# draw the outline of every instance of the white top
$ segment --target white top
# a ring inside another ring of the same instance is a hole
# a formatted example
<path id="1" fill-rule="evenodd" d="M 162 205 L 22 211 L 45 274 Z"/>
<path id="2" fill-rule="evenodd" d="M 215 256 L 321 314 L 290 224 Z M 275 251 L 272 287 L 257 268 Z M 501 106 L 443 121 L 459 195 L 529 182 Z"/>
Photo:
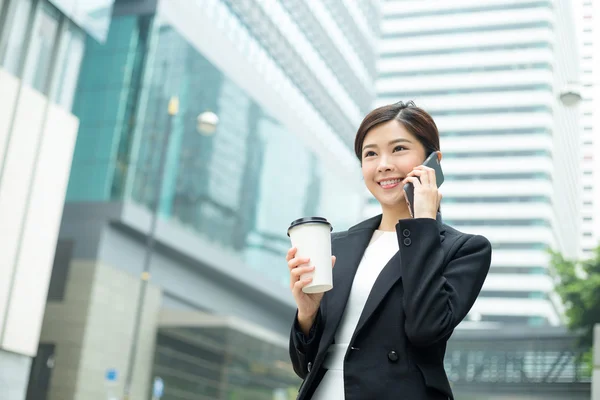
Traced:
<path id="1" fill-rule="evenodd" d="M 389 261 L 399 250 L 398 240 L 395 232 L 376 230 L 365 252 L 356 272 L 344 313 L 335 335 L 335 344 L 331 345 L 327 356 L 324 362 L 324 367 L 328 370 L 311 399 L 315 400 L 333 400 L 344 399 L 343 360 L 371 290 L 380 273 Z"/>

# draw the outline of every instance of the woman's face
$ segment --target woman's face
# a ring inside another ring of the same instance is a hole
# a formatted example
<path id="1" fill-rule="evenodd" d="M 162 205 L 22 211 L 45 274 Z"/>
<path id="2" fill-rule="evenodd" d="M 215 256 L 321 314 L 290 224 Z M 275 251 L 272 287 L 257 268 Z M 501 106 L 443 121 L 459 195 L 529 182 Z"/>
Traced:
<path id="1" fill-rule="evenodd" d="M 384 208 L 389 207 L 394 207 L 399 205 L 406 206 L 402 181 L 414 168 L 422 164 L 425 158 L 425 148 L 402 124 L 395 120 L 391 120 L 375 127 L 368 132 L 363 143 L 362 154 L 362 170 L 365 183 L 368 189 Z"/>

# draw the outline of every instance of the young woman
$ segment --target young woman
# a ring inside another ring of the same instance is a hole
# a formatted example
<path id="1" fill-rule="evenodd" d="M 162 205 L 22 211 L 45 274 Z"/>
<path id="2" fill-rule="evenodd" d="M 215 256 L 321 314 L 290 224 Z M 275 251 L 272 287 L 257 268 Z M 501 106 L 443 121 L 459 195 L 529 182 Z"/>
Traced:
<path id="1" fill-rule="evenodd" d="M 307 259 L 295 258 L 296 248 L 291 248 L 287 255 L 291 281 L 291 290 L 297 304 L 297 312 L 290 337 L 290 355 L 295 372 L 304 379 L 297 399 L 330 400 L 381 400 L 392 399 L 423 400 L 454 399 L 443 365 L 446 343 L 455 328 L 467 314 L 477 298 L 489 269 L 491 260 L 491 245 L 486 238 L 460 232 L 442 223 L 438 212 L 441 198 L 437 188 L 434 170 L 421 165 L 428 155 L 440 150 L 438 129 L 430 115 L 410 102 L 406 105 L 402 102 L 378 108 L 367 115 L 358 130 L 355 141 L 355 152 L 361 163 L 365 185 L 381 205 L 383 213 L 349 229 L 332 235 L 334 289 L 324 294 L 305 294 L 302 289 L 311 279 L 301 280 L 302 275 L 312 270 Z M 410 214 L 402 188 L 407 181 L 414 185 L 414 219 Z"/>

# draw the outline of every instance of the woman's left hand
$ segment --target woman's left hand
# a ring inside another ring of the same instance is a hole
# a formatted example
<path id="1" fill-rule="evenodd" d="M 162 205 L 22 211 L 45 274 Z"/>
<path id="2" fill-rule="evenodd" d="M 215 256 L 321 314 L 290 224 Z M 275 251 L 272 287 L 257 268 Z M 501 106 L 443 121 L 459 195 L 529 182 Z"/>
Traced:
<path id="1" fill-rule="evenodd" d="M 435 170 L 425 166 L 421 165 L 414 168 L 403 181 L 402 185 L 411 182 L 414 186 L 414 218 L 427 218 L 436 219 L 438 209 L 441 201 L 442 195 L 438 190 L 436 180 Z"/>

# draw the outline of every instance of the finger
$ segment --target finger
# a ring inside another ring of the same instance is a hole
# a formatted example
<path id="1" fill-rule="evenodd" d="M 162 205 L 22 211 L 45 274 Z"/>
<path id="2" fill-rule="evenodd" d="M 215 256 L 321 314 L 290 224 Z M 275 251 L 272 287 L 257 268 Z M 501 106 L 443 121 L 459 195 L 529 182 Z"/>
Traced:
<path id="1" fill-rule="evenodd" d="M 310 261 L 310 258 L 296 258 L 296 257 L 288 261 L 288 267 L 290 270 L 295 268 L 299 266 L 299 265 L 306 264 Z"/>
<path id="2" fill-rule="evenodd" d="M 336 256 L 332 256 L 332 268 L 335 266 L 336 260 L 337 259 Z"/>
<path id="3" fill-rule="evenodd" d="M 419 171 L 420 175 L 419 175 L 422 185 L 427 187 L 430 186 L 430 175 L 429 175 L 427 170 L 426 169 L 422 169 L 420 170 Z"/>
<path id="4" fill-rule="evenodd" d="M 289 249 L 286 256 L 286 261 L 288 261 L 288 262 L 293 258 L 297 251 L 297 248 L 295 247 L 293 247 Z"/>
<path id="5" fill-rule="evenodd" d="M 301 267 L 295 268 L 291 270 L 291 275 L 294 281 L 299 280 L 301 277 L 303 275 L 314 271 L 314 266 L 307 266 L 305 267 Z"/>
<path id="6" fill-rule="evenodd" d="M 312 282 L 312 278 L 304 278 L 306 279 L 299 280 L 294 283 L 293 288 L 292 290 L 294 294 L 301 292 L 302 288 L 303 288 Z"/>
<path id="7" fill-rule="evenodd" d="M 436 176 L 435 171 L 433 168 L 429 168 L 428 166 L 427 170 L 429 178 L 429 181 L 432 186 L 437 187 Z"/>
<path id="8" fill-rule="evenodd" d="M 421 186 L 421 183 L 417 177 L 408 177 L 403 180 L 403 184 L 410 183 L 408 182 L 413 183 L 414 186 L 416 187 Z"/>
<path id="9" fill-rule="evenodd" d="M 438 192 L 438 209 L 440 205 L 443 197 L 442 193 Z"/>

